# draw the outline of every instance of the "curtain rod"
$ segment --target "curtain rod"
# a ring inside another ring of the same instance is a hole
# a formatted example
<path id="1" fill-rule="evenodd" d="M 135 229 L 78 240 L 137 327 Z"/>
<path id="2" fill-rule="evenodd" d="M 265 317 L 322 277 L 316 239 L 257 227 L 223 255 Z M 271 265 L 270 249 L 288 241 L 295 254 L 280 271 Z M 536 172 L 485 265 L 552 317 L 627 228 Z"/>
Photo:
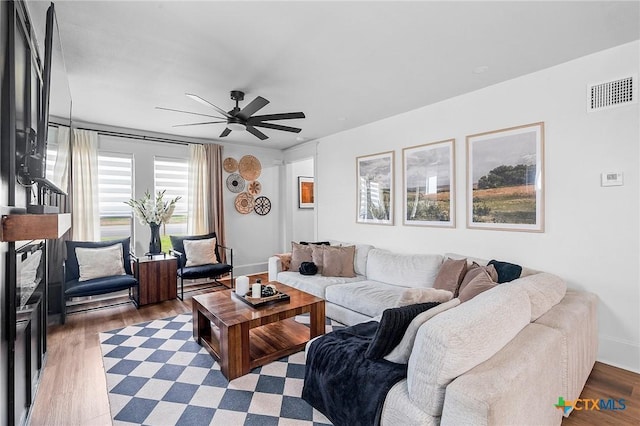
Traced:
<path id="1" fill-rule="evenodd" d="M 83 127 L 77 127 L 78 130 L 96 131 L 99 135 L 121 137 L 125 138 L 157 142 L 168 143 L 188 146 L 191 143 L 171 139 L 140 135 L 133 134 L 113 131 L 99 130 Z"/>
<path id="2" fill-rule="evenodd" d="M 98 133 L 99 135 L 110 136 L 149 141 L 175 144 L 188 146 L 192 143 L 165 138 L 162 138 L 150 136 L 139 135 L 121 132 L 102 130 L 98 130 L 90 128 L 84 127 L 73 127 L 76 129 L 81 130 L 94 131 Z M 50 126 L 55 127 L 70 127 L 61 123 L 50 122 Z"/>

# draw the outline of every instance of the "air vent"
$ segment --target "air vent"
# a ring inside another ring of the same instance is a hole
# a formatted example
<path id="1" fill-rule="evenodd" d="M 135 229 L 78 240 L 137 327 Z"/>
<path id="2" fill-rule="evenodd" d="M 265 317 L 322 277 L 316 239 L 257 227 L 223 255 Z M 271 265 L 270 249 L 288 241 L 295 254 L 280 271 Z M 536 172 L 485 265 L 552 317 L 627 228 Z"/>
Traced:
<path id="1" fill-rule="evenodd" d="M 615 107 L 637 102 L 636 87 L 637 84 L 635 76 L 631 76 L 625 78 L 588 86 L 588 110 L 593 111 Z"/>

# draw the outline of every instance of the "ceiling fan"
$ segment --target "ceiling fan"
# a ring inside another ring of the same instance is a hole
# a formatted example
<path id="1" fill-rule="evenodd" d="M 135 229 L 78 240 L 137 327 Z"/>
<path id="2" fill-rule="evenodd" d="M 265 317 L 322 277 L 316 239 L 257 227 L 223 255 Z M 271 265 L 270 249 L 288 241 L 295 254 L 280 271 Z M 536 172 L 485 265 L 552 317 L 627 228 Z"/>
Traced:
<path id="1" fill-rule="evenodd" d="M 245 130 L 263 141 L 269 137 L 255 127 L 259 127 L 290 132 L 298 133 L 302 130 L 299 128 L 286 126 L 265 122 L 268 121 L 292 119 L 305 118 L 304 113 L 300 112 L 260 115 L 254 116 L 253 114 L 260 110 L 270 102 L 266 99 L 259 96 L 241 109 L 238 103 L 244 99 L 244 92 L 238 90 L 234 90 L 230 92 L 231 99 L 236 102 L 235 107 L 228 112 L 197 95 L 187 93 L 186 96 L 196 101 L 216 110 L 221 116 L 211 115 L 169 108 L 159 107 L 155 109 L 171 111 L 214 118 L 219 119 L 219 121 L 210 121 L 175 125 L 172 127 L 181 127 L 202 125 L 222 123 L 226 123 L 226 127 L 219 137 L 225 137 L 233 131 L 241 131 Z"/>

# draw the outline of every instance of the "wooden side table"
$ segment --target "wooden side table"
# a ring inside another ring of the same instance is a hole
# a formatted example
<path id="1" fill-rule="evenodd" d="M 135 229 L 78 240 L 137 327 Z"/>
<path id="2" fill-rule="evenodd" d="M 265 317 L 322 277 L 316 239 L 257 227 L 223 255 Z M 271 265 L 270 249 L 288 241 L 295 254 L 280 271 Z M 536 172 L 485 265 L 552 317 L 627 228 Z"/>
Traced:
<path id="1" fill-rule="evenodd" d="M 162 254 L 151 256 L 143 256 L 138 258 L 134 273 L 139 282 L 138 291 L 134 290 L 134 296 L 139 306 L 160 302 L 171 299 L 177 298 L 177 258 L 166 254 Z"/>

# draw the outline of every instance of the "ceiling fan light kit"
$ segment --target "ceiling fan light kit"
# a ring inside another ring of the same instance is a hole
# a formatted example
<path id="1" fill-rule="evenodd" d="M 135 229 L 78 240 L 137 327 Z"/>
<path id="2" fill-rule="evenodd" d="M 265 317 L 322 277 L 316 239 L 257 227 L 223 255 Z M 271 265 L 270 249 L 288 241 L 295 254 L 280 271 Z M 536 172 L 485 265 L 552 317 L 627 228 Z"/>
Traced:
<path id="1" fill-rule="evenodd" d="M 268 139 L 268 136 L 256 128 L 257 127 L 289 132 L 298 133 L 302 130 L 299 128 L 270 123 L 266 121 L 269 121 L 306 118 L 303 112 L 284 113 L 255 116 L 253 115 L 269 103 L 267 99 L 258 96 L 243 108 L 239 108 L 239 102 L 244 100 L 244 92 L 237 90 L 231 90 L 230 95 L 231 99 L 235 101 L 235 107 L 230 111 L 226 111 L 203 98 L 197 95 L 186 93 L 186 96 L 200 103 L 217 111 L 221 116 L 215 116 L 170 108 L 156 107 L 158 109 L 209 117 L 216 118 L 223 121 L 213 121 L 194 123 L 176 125 L 173 127 L 180 127 L 201 125 L 222 123 L 226 123 L 226 127 L 222 132 L 219 137 L 226 137 L 233 131 L 246 131 L 262 140 Z"/>

